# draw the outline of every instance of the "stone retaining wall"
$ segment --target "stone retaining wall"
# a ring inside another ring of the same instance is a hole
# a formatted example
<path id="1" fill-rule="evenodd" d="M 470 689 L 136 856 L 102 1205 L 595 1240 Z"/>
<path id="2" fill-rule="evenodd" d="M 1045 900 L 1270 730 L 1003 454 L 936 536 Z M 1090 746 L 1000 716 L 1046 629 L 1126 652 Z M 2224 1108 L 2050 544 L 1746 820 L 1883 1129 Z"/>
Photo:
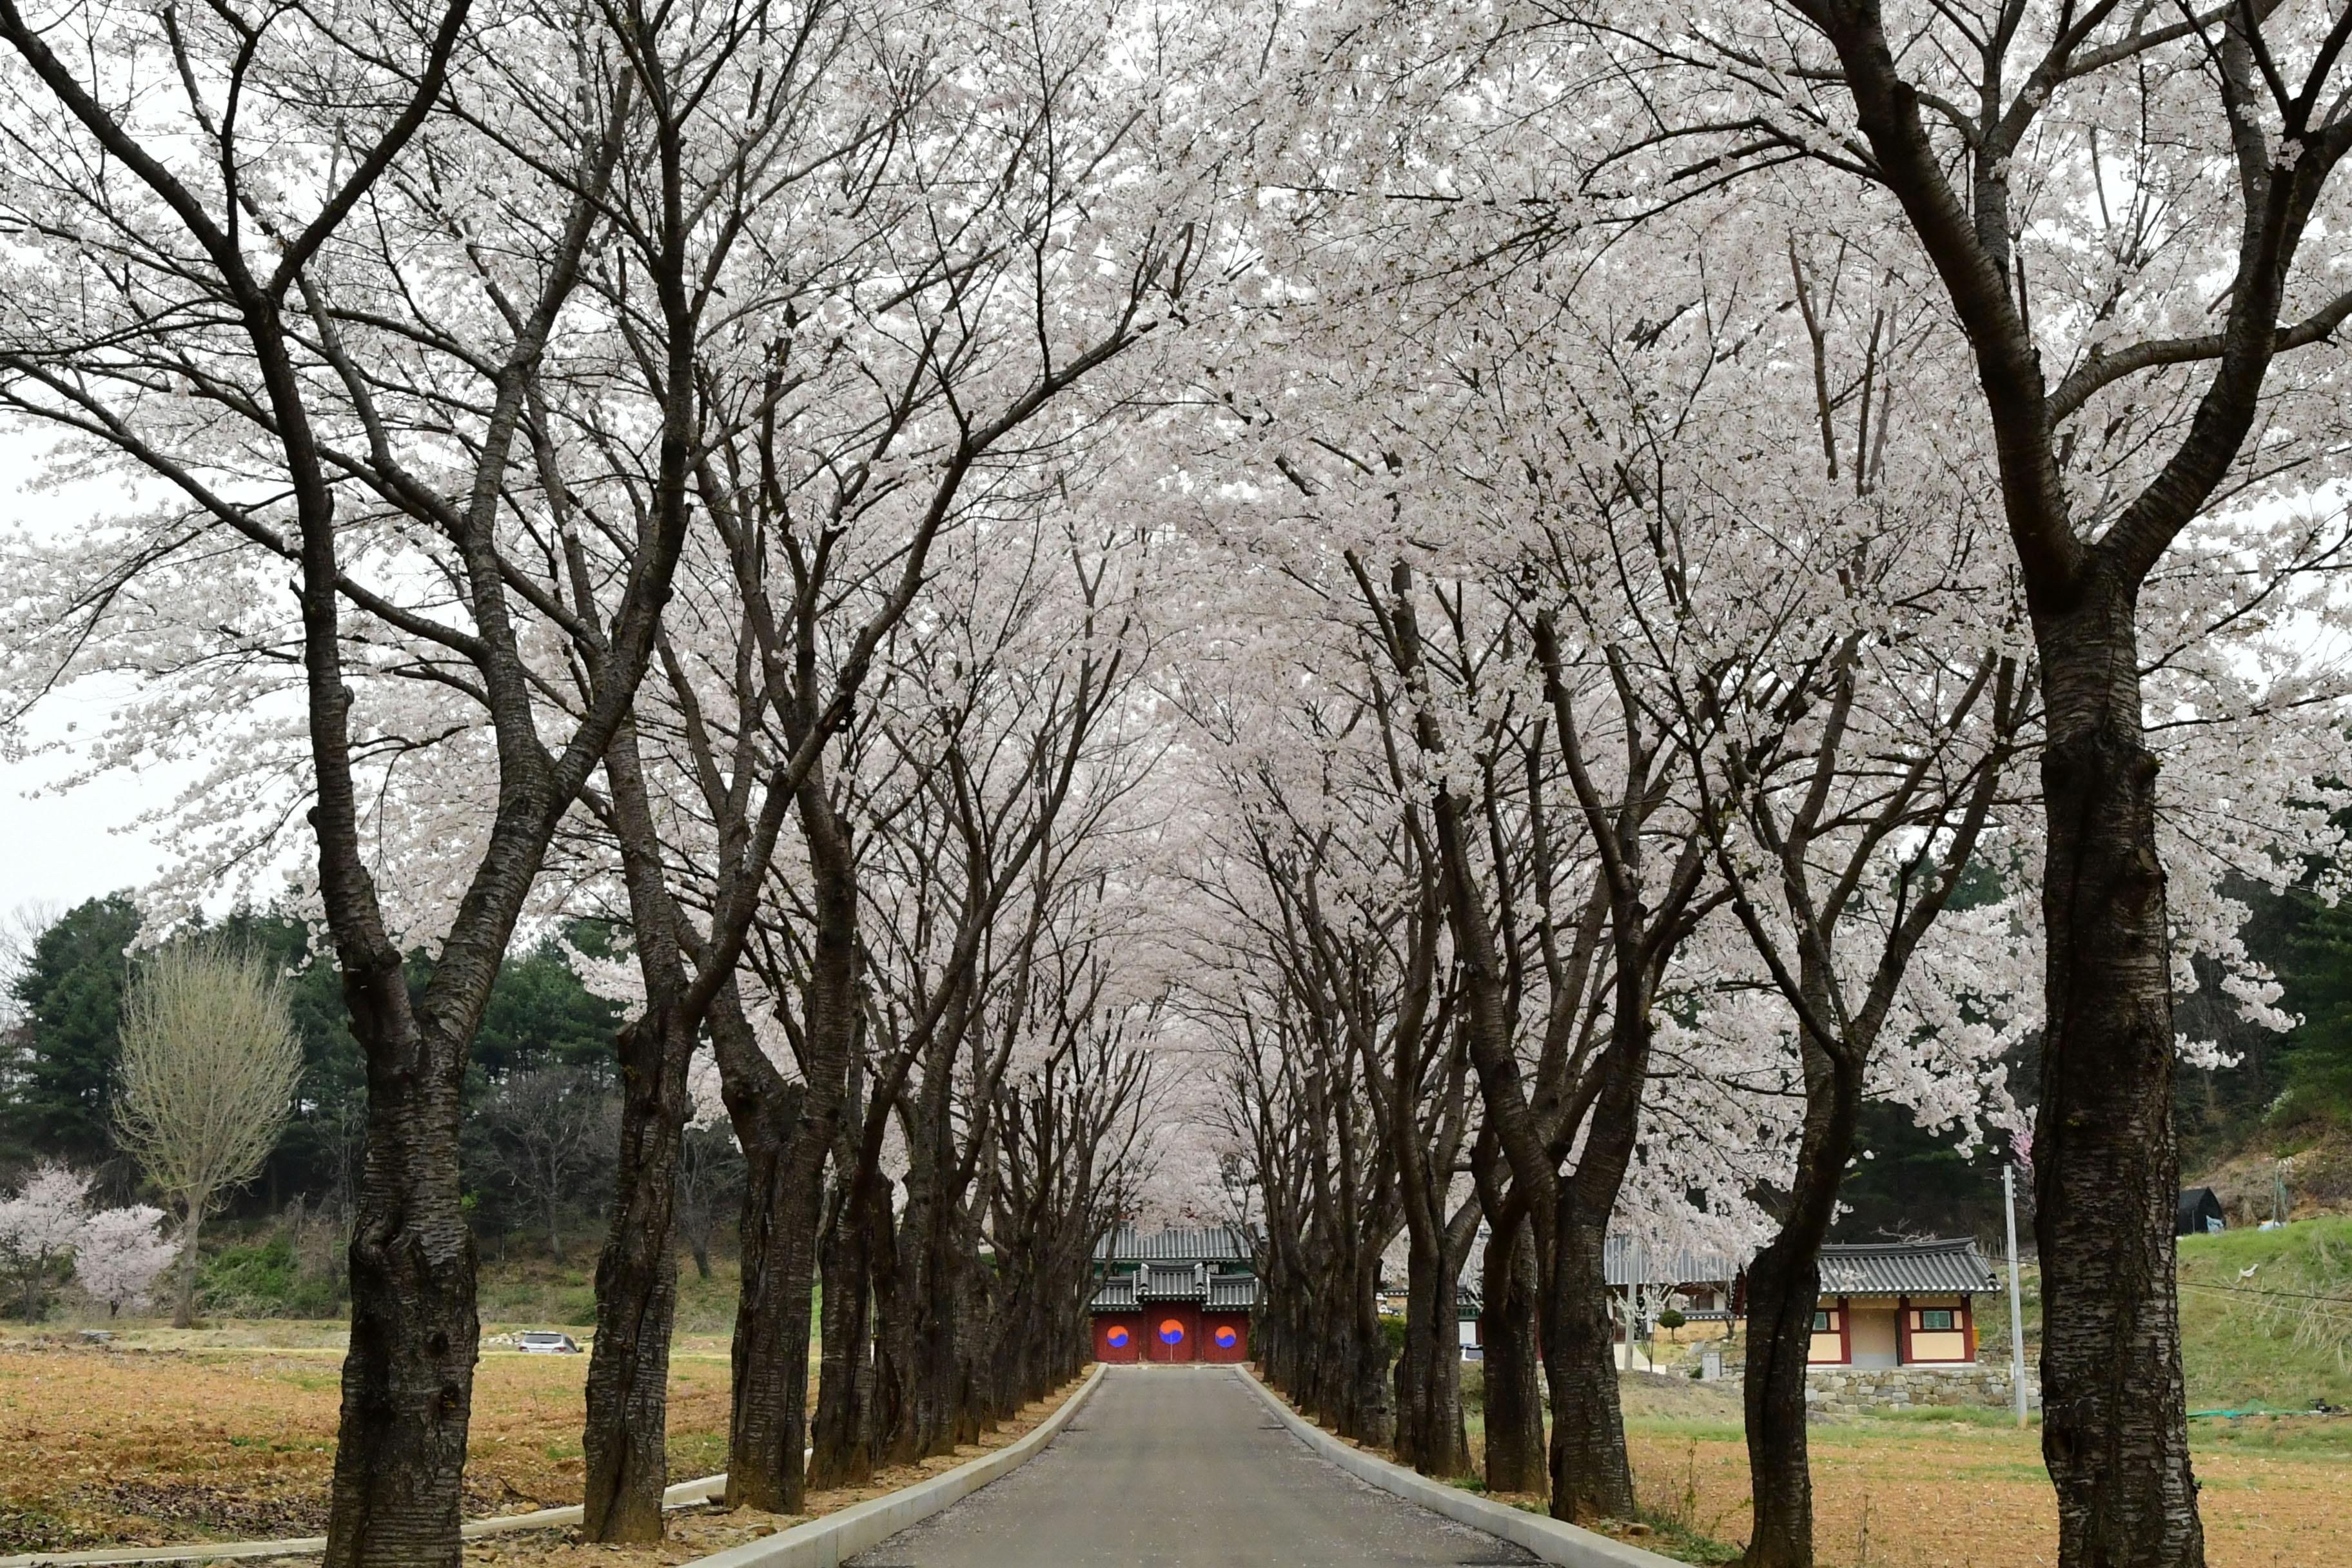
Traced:
<path id="1" fill-rule="evenodd" d="M 1891 1368 L 1819 1367 L 1808 1371 L 1806 1401 L 1810 1410 L 1824 1414 L 1856 1415 L 1891 1408 L 1972 1405 L 2002 1408 L 2013 1403 L 2009 1365 L 1979 1363 L 1962 1367 L 1908 1366 Z M 2039 1387 L 2029 1369 L 2027 1394 L 2029 1408 L 2040 1407 Z"/>

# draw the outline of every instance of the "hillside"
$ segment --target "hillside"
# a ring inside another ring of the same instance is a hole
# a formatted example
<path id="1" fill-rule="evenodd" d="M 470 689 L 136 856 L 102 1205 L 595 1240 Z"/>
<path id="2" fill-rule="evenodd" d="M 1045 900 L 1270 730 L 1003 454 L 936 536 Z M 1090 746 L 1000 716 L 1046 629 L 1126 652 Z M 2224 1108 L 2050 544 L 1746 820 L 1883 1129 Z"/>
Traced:
<path id="1" fill-rule="evenodd" d="M 2191 1409 L 2235 1408 L 2253 1404 L 2289 1409 L 2309 1408 L 2315 1400 L 2352 1406 L 2352 1217 L 2323 1217 L 2296 1222 L 2270 1232 L 2241 1228 L 2215 1236 L 2183 1238 L 2179 1250 L 2185 1369 Z"/>
<path id="2" fill-rule="evenodd" d="M 2185 1185 L 2212 1186 L 2232 1226 L 2249 1228 L 2272 1215 L 2275 1178 L 2284 1184 L 2287 1217 L 2296 1219 L 2352 1213 L 2352 1133 L 2326 1121 L 2310 1120 L 2289 1129 L 2269 1129 Z"/>

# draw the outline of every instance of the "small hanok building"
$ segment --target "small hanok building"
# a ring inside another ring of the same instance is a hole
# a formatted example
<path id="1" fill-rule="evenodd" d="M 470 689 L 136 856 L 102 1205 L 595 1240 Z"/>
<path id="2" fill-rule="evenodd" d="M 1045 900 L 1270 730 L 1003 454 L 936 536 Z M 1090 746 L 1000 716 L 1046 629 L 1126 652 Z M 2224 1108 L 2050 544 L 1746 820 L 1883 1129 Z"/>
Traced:
<path id="1" fill-rule="evenodd" d="M 1102 1363 L 1239 1363 L 1248 1358 L 1250 1316 L 1261 1299 L 1248 1237 L 1228 1226 L 1144 1233 L 1126 1225 L 1097 1247 L 1096 1258 L 1098 1283 L 1091 1306 L 1094 1356 Z"/>
<path id="2" fill-rule="evenodd" d="M 1622 1368 L 1629 1363 L 1628 1330 L 1644 1337 L 1650 1330 L 1640 1312 L 1670 1306 L 1686 1324 L 1720 1325 L 1708 1332 L 1727 1332 L 1742 1310 L 1744 1272 L 1728 1253 L 1706 1247 L 1656 1247 L 1612 1233 L 1604 1239 L 1604 1279 L 1612 1297 L 1617 1359 Z M 1484 1359 L 1483 1299 L 1480 1288 L 1466 1278 L 1457 1288 L 1458 1344 L 1465 1362 Z"/>
<path id="3" fill-rule="evenodd" d="M 1973 1301 L 1998 1290 L 1998 1281 L 1973 1240 L 1961 1238 L 1860 1245 L 1825 1245 L 1820 1254 L 1820 1295 L 1812 1327 L 1809 1360 L 1811 1365 L 1874 1368 L 1973 1365 L 1978 1355 Z"/>

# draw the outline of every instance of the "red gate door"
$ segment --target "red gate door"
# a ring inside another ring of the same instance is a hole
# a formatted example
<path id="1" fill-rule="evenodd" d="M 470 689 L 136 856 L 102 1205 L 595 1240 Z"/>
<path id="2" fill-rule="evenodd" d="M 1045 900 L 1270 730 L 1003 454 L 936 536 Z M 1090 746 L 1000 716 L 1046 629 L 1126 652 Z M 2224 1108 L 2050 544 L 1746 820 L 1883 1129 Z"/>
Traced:
<path id="1" fill-rule="evenodd" d="M 1142 1320 L 1131 1314 L 1111 1315 L 1097 1315 L 1094 1321 L 1095 1352 L 1097 1361 L 1113 1363 L 1133 1363 L 1139 1360 L 1146 1331 Z"/>
<path id="2" fill-rule="evenodd" d="M 1146 1349 L 1150 1361 L 1165 1363 L 1191 1363 L 1200 1358 L 1201 1326 L 1198 1310 L 1191 1306 L 1166 1305 L 1145 1313 L 1150 1337 Z"/>

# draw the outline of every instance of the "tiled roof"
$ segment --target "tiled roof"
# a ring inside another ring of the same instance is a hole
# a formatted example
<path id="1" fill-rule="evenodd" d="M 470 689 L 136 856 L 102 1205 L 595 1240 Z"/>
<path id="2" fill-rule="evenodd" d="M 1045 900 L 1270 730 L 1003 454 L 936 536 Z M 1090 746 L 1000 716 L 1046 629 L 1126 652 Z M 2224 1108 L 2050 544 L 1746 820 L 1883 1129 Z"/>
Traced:
<path id="1" fill-rule="evenodd" d="M 1253 1275 L 1211 1275 L 1204 1265 L 1147 1265 L 1137 1272 L 1111 1275 L 1101 1281 L 1090 1305 L 1097 1312 L 1129 1311 L 1153 1301 L 1195 1301 L 1213 1310 L 1250 1310 L 1260 1303 L 1258 1281 Z"/>
<path id="2" fill-rule="evenodd" d="M 1146 1263 L 1137 1274 L 1136 1292 L 1139 1300 L 1198 1300 L 1206 1296 L 1208 1288 L 1206 1265 L 1202 1264 Z"/>
<path id="3" fill-rule="evenodd" d="M 1095 1259 L 1117 1263 L 1251 1262 L 1253 1255 L 1248 1236 L 1231 1226 L 1161 1230 L 1146 1235 L 1132 1226 L 1124 1226 L 1097 1247 Z"/>
<path id="4" fill-rule="evenodd" d="M 1248 1310 L 1258 1305 L 1258 1282 L 1255 1276 L 1213 1276 L 1208 1281 L 1207 1309 L 1213 1310 Z"/>
<path id="5" fill-rule="evenodd" d="M 1825 1245 L 1820 1255 L 1820 1289 L 1823 1295 L 1962 1294 L 1993 1292 L 1999 1285 L 1972 1238 L 1958 1238 L 1862 1245 Z"/>
<path id="6" fill-rule="evenodd" d="M 1728 1283 L 1738 1276 L 1740 1268 L 1728 1255 L 1712 1248 L 1654 1247 L 1617 1236 L 1610 1236 L 1604 1244 L 1604 1268 L 1607 1285 L 1621 1289 L 1639 1285 L 1679 1286 L 1706 1283 Z"/>

